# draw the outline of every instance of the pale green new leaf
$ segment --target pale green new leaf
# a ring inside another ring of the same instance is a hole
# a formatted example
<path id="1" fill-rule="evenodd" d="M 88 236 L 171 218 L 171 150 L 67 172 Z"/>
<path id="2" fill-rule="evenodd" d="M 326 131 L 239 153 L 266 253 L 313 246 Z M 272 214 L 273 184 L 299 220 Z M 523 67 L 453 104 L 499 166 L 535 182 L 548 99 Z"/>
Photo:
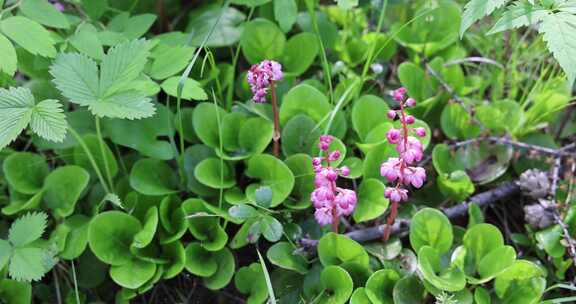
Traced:
<path id="1" fill-rule="evenodd" d="M 54 63 L 50 68 L 50 73 L 54 78 L 53 82 L 66 98 L 75 103 L 82 105 L 88 105 L 97 101 L 99 89 L 98 76 L 98 67 L 95 61 L 84 55 L 75 53 L 58 54 Z"/>
<path id="2" fill-rule="evenodd" d="M 4 267 L 8 262 L 12 253 L 12 247 L 8 241 L 1 239 L 0 240 L 0 269 L 3 269 Z"/>
<path id="3" fill-rule="evenodd" d="M 100 75 L 100 92 L 99 96 L 109 96 L 121 90 L 125 90 L 126 86 L 136 79 L 142 71 L 149 55 L 149 45 L 147 41 L 143 39 L 139 39 L 120 44 L 110 49 L 102 61 Z"/>
<path id="4" fill-rule="evenodd" d="M 48 253 L 44 250 L 40 248 L 30 247 L 26 247 L 22 248 L 15 248 L 11 257 L 9 267 L 9 273 L 11 278 L 17 281 L 39 281 L 50 269 L 47 264 Z"/>
<path id="5" fill-rule="evenodd" d="M 16 139 L 19 134 L 26 128 L 31 119 L 32 107 L 34 107 L 34 98 L 29 89 L 23 88 L 9 88 L 8 90 L 0 88 L 0 150 Z"/>
<path id="6" fill-rule="evenodd" d="M 154 115 L 156 110 L 150 98 L 146 97 L 142 92 L 131 90 L 130 91 L 118 92 L 99 101 L 91 104 L 89 106 L 90 111 L 95 115 L 102 117 L 129 119 L 138 119 L 150 117 Z"/>
<path id="7" fill-rule="evenodd" d="M 63 111 L 61 103 L 57 100 L 49 99 L 40 102 L 33 108 L 31 118 L 30 125 L 35 134 L 48 140 L 58 142 L 62 142 L 66 135 L 67 126 L 66 117 Z"/>
<path id="8" fill-rule="evenodd" d="M 0 59 L 0 71 L 5 73 L 12 77 L 16 70 L 17 66 L 17 56 L 14 47 L 8 38 L 1 34 L 0 35 L 0 53 L 2 56 Z"/>
<path id="9" fill-rule="evenodd" d="M 547 43 L 548 47 L 566 74 L 570 84 L 572 84 L 576 77 L 576 15 L 571 14 L 564 12 L 560 12 L 555 14 L 550 14 L 544 17 L 539 30 L 543 34 L 543 38 Z"/>
<path id="10" fill-rule="evenodd" d="M 56 50 L 54 47 L 54 42 L 49 32 L 38 23 L 25 17 L 19 16 L 13 16 L 5 19 L 0 22 L 0 29 L 2 33 L 9 37 L 26 50 L 31 53 L 46 57 L 54 57 L 56 54 Z"/>
<path id="11" fill-rule="evenodd" d="M 533 5 L 527 2 L 519 1 L 508 7 L 506 11 L 487 34 L 489 35 L 501 32 L 507 30 L 535 24 L 541 21 L 548 13 L 547 9 Z"/>
<path id="12" fill-rule="evenodd" d="M 47 215 L 41 211 L 36 213 L 29 213 L 17 219 L 13 222 L 9 231 L 8 238 L 12 245 L 16 247 L 24 246 L 40 238 L 44 232 L 47 224 Z"/>
<path id="13" fill-rule="evenodd" d="M 31 19 L 49 27 L 66 29 L 70 27 L 68 20 L 64 14 L 56 9 L 51 3 L 45 0 L 23 0 L 20 6 L 20 10 L 23 14 Z"/>
<path id="14" fill-rule="evenodd" d="M 492 13 L 496 9 L 501 7 L 506 4 L 510 0 L 472 0 L 466 4 L 462 17 L 460 29 L 460 37 L 462 37 L 465 31 L 475 22 Z"/>

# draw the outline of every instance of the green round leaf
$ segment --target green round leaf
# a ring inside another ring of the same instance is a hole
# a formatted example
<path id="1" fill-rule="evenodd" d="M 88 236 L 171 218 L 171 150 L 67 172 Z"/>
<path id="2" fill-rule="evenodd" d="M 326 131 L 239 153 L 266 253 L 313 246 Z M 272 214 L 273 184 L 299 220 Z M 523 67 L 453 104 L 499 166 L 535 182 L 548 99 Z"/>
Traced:
<path id="1" fill-rule="evenodd" d="M 367 253 L 361 245 L 347 237 L 346 236 L 333 233 L 328 233 L 321 238 L 318 245 L 318 254 L 320 261 L 324 266 L 333 265 L 341 265 L 344 263 L 348 263 L 353 262 L 368 268 L 369 258 Z"/>
<path id="2" fill-rule="evenodd" d="M 310 195 L 314 189 L 314 173 L 311 165 L 312 159 L 308 154 L 294 154 L 285 159 L 285 163 L 291 170 L 295 178 L 295 182 L 292 193 L 293 196 L 298 198 L 298 201 L 288 200 L 283 204 L 290 208 L 297 209 L 304 209 L 311 205 L 310 199 Z"/>
<path id="3" fill-rule="evenodd" d="M 438 252 L 432 247 L 425 245 L 420 248 L 418 252 L 418 266 L 425 280 L 427 281 L 435 287 L 439 289 L 451 292 L 462 290 L 466 284 L 466 279 L 464 274 L 458 267 L 442 264 L 441 258 Z"/>
<path id="4" fill-rule="evenodd" d="M 463 245 L 466 249 L 466 254 L 470 256 L 476 267 L 478 267 L 484 257 L 494 250 L 504 246 L 504 240 L 502 234 L 498 228 L 490 224 L 482 223 L 483 224 L 478 224 L 468 229 L 462 240 Z"/>
<path id="5" fill-rule="evenodd" d="M 96 164 L 102 174 L 106 174 L 107 170 L 106 169 L 105 162 L 102 156 L 100 141 L 96 135 L 92 134 L 83 135 L 83 139 L 90 153 L 94 156 Z M 74 164 L 82 167 L 92 174 L 94 171 L 92 164 L 83 148 L 79 144 L 73 149 Z M 116 176 L 118 172 L 118 165 L 115 157 L 108 145 L 104 142 L 104 153 L 109 170 L 112 177 Z"/>
<path id="6" fill-rule="evenodd" d="M 281 144 L 284 155 L 289 156 L 298 153 L 308 153 L 310 152 L 314 143 L 319 137 L 321 134 L 321 129 L 316 127 L 317 123 L 305 114 L 299 114 L 291 118 L 290 118 L 282 129 L 282 139 Z"/>
<path id="7" fill-rule="evenodd" d="M 387 119 L 387 113 L 390 109 L 384 100 L 374 95 L 364 95 L 354 102 L 352 110 L 352 124 L 354 129 L 362 141 L 364 141 L 369 132 L 375 127 L 383 122 Z"/>
<path id="8" fill-rule="evenodd" d="M 143 248 L 149 245 L 152 241 L 156 233 L 158 225 L 159 219 L 158 208 L 154 206 L 148 210 L 146 214 L 142 230 L 137 233 L 134 237 L 134 241 L 132 242 L 132 246 L 139 248 Z"/>
<path id="9" fill-rule="evenodd" d="M 294 176 L 288 167 L 283 162 L 271 155 L 265 154 L 260 154 L 254 156 L 247 161 L 247 168 L 244 174 L 250 178 L 259 179 L 259 183 L 249 185 L 246 190 L 246 195 L 250 200 L 255 201 L 255 191 L 262 186 L 267 186 L 272 189 L 273 195 L 271 207 L 277 206 L 285 200 L 292 191 L 294 184 Z"/>
<path id="10" fill-rule="evenodd" d="M 44 200 L 48 208 L 52 209 L 53 213 L 59 217 L 67 217 L 73 213 L 76 204 L 89 182 L 90 177 L 87 171 L 78 166 L 64 166 L 58 168 L 50 173 L 45 180 L 45 185 Z"/>
<path id="11" fill-rule="evenodd" d="M 219 148 L 220 144 L 220 137 L 219 124 L 221 124 L 226 112 L 221 108 L 211 103 L 204 102 L 206 103 L 200 103 L 194 110 L 192 120 L 195 132 L 203 143 L 213 148 Z"/>
<path id="12" fill-rule="evenodd" d="M 447 136 L 452 139 L 462 139 L 471 138 L 476 136 L 480 134 L 481 128 L 476 124 L 474 124 L 470 115 L 464 108 L 461 104 L 453 103 L 445 107 L 442 113 L 441 118 L 441 123 L 442 129 Z"/>
<path id="13" fill-rule="evenodd" d="M 365 179 L 360 186 L 358 190 L 358 202 L 353 214 L 353 217 L 356 222 L 361 222 L 371 220 L 379 217 L 385 212 L 389 204 L 389 200 L 384 197 L 385 185 L 380 181 L 376 179 Z"/>
<path id="14" fill-rule="evenodd" d="M 350 304 L 372 304 L 372 303 L 366 294 L 365 288 L 364 287 L 360 287 L 355 290 L 352 295 L 350 299 Z"/>
<path id="15" fill-rule="evenodd" d="M 317 123 L 323 120 L 331 110 L 331 106 L 326 96 L 316 88 L 306 84 L 300 84 L 289 90 L 283 98 L 279 113 L 280 123 L 284 126 L 293 117 L 299 114 L 305 114 Z"/>
<path id="16" fill-rule="evenodd" d="M 148 262 L 143 261 L 135 258 L 132 258 L 127 264 L 112 266 L 110 269 L 110 276 L 114 282 L 123 287 L 133 289 L 140 287 L 153 277 L 156 272 L 156 264 Z"/>
<path id="17" fill-rule="evenodd" d="M 486 281 L 492 279 L 512 265 L 516 259 L 516 253 L 513 247 L 509 246 L 503 246 L 498 248 L 491 251 L 483 257 L 478 265 L 478 272 L 481 278 Z"/>
<path id="18" fill-rule="evenodd" d="M 207 203 L 199 199 L 188 199 L 182 203 L 181 207 L 187 219 L 188 227 L 193 236 L 200 241 L 202 246 L 207 250 L 212 251 L 219 251 L 225 246 L 228 240 L 228 235 L 219 224 L 219 218 L 213 216 L 205 206 Z"/>
<path id="19" fill-rule="evenodd" d="M 426 291 L 419 278 L 415 275 L 411 275 L 402 278 L 398 281 L 394 287 L 393 292 L 393 303 L 398 304 L 416 304 L 425 302 Z"/>
<path id="20" fill-rule="evenodd" d="M 132 256 L 130 252 L 130 247 L 136 234 L 141 230 L 141 223 L 134 217 L 125 213 L 117 211 L 108 211 L 99 214 L 92 219 L 88 229 L 88 242 L 93 253 L 102 261 L 108 264 L 120 266 L 130 263 Z"/>
<path id="21" fill-rule="evenodd" d="M 288 72 L 297 75 L 304 73 L 313 63 L 319 51 L 318 43 L 315 34 L 304 32 L 292 36 L 287 42 L 282 59 L 283 68 Z"/>
<path id="22" fill-rule="evenodd" d="M 306 274 L 308 270 L 307 263 L 303 256 L 297 253 L 295 248 L 288 242 L 279 242 L 270 247 L 267 252 L 267 256 L 269 261 L 273 264 L 282 268 L 295 271 L 301 274 Z"/>
<path id="23" fill-rule="evenodd" d="M 400 278 L 399 274 L 395 271 L 391 269 L 382 269 L 372 274 L 366 283 L 365 292 L 368 297 L 372 303 L 377 304 L 394 304 L 393 297 L 393 289 L 396 283 Z"/>
<path id="24" fill-rule="evenodd" d="M 177 192 L 178 186 L 178 182 L 173 169 L 168 166 L 165 162 L 153 159 L 140 159 L 133 165 L 130 175 L 130 185 L 137 191 L 145 195 L 156 196 L 171 194 Z"/>
<path id="25" fill-rule="evenodd" d="M 185 267 L 187 271 L 196 275 L 203 277 L 208 277 L 214 275 L 218 269 L 217 261 L 213 252 L 208 251 L 202 247 L 199 243 L 191 243 L 186 246 L 185 253 L 186 257 L 185 262 Z"/>
<path id="26" fill-rule="evenodd" d="M 219 189 L 224 189 L 233 187 L 236 183 L 233 169 L 223 160 L 216 158 L 207 158 L 198 163 L 194 170 L 194 174 L 197 180 L 204 185 L 212 188 Z"/>
<path id="27" fill-rule="evenodd" d="M 440 254 L 446 252 L 452 247 L 453 237 L 452 226 L 449 220 L 441 211 L 430 208 L 424 208 L 416 213 L 413 217 L 410 227 L 410 232 L 409 236 L 411 245 L 414 250 L 418 252 L 424 246 L 430 246 L 437 250 Z"/>
<path id="28" fill-rule="evenodd" d="M 332 266 L 325 267 L 320 276 L 320 280 L 324 291 L 323 295 L 319 298 L 318 303 L 329 304 L 345 304 L 351 295 L 353 288 L 353 283 L 349 274 L 341 267 L 332 265 Z"/>
<path id="29" fill-rule="evenodd" d="M 65 246 L 63 250 L 59 255 L 61 258 L 69 260 L 75 259 L 79 257 L 85 250 L 88 243 L 88 233 L 90 218 L 81 214 L 77 214 L 70 217 L 65 220 L 64 224 L 70 231 L 66 237 L 66 241 Z"/>
<path id="30" fill-rule="evenodd" d="M 163 279 L 170 279 L 175 277 L 182 272 L 185 266 L 186 258 L 186 253 L 184 247 L 180 241 L 176 241 L 162 246 L 163 256 L 171 260 L 167 266 L 166 264 L 162 276 Z"/>
<path id="31" fill-rule="evenodd" d="M 24 194 L 35 194 L 41 190 L 45 179 L 49 172 L 48 166 L 45 159 L 40 155 L 27 152 L 18 152 L 10 155 L 3 161 L 3 171 L 6 179 L 12 188 L 17 191 Z"/>
<path id="32" fill-rule="evenodd" d="M 240 46 L 245 57 L 249 63 L 254 64 L 267 59 L 278 59 L 283 54 L 286 41 L 286 39 L 282 31 L 271 21 L 261 18 L 257 18 L 247 23 L 244 27 L 240 41 Z"/>
<path id="33" fill-rule="evenodd" d="M 523 260 L 517 260 L 512 266 L 508 268 L 502 273 L 495 278 L 494 287 L 497 296 L 502 299 L 502 298 L 509 297 L 510 303 L 520 304 L 521 303 L 537 303 L 545 288 L 545 281 L 538 280 L 545 276 L 545 272 L 537 265 L 529 261 Z M 518 299 L 513 302 L 512 299 Z"/>
<path id="34" fill-rule="evenodd" d="M 257 263 L 253 263 L 248 266 L 241 267 L 236 273 L 234 278 L 234 282 L 237 290 L 243 294 L 249 295 L 247 299 L 247 303 L 264 303 L 268 297 L 267 285 L 261 265 Z"/>
<path id="35" fill-rule="evenodd" d="M 220 251 L 214 253 L 216 261 L 218 268 L 216 272 L 212 275 L 208 277 L 204 278 L 203 282 L 205 286 L 209 289 L 213 290 L 217 290 L 222 288 L 226 286 L 232 279 L 234 274 L 235 264 L 234 257 L 231 252 L 228 248 L 225 248 Z"/>

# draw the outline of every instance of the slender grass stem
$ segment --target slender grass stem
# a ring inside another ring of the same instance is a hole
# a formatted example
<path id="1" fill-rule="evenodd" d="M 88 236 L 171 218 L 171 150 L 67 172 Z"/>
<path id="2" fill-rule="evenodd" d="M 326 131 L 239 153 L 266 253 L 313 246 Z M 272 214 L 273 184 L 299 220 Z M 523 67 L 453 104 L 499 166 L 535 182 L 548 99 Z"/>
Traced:
<path id="1" fill-rule="evenodd" d="M 108 159 L 106 156 L 105 143 L 102 134 L 101 129 L 100 118 L 97 116 L 95 116 L 95 122 L 97 135 L 99 142 L 100 151 L 103 162 L 106 175 L 109 186 L 112 192 L 114 192 L 114 185 L 112 176 L 109 163 L 108 164 Z"/>
<path id="2" fill-rule="evenodd" d="M 106 182 L 94 157 L 90 150 L 83 139 L 82 138 L 72 127 L 67 128 L 73 136 L 78 142 L 84 151 L 96 174 L 103 188 L 106 193 L 111 193 Z"/>

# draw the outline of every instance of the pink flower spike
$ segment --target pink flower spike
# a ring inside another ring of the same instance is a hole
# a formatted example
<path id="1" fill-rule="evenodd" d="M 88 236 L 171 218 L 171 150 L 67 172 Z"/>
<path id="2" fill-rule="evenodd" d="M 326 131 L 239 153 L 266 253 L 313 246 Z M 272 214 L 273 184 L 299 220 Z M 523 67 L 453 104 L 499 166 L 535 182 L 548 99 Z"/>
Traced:
<path id="1" fill-rule="evenodd" d="M 340 151 L 338 150 L 334 150 L 336 151 L 331 152 L 328 157 L 329 161 L 335 161 L 339 159 L 341 155 Z"/>
<path id="2" fill-rule="evenodd" d="M 397 114 L 395 110 L 389 110 L 387 113 L 387 117 L 391 120 L 395 119 L 395 118 Z"/>
<path id="3" fill-rule="evenodd" d="M 401 131 L 398 129 L 392 128 L 387 132 L 386 136 L 388 141 L 392 144 L 396 144 L 400 141 L 401 137 Z"/>
<path id="4" fill-rule="evenodd" d="M 267 92 L 272 81 L 278 81 L 283 79 L 282 66 L 278 62 L 267 60 L 265 60 L 260 63 L 253 65 L 250 69 L 247 74 L 247 80 L 250 85 L 253 96 L 253 101 L 258 103 L 262 103 L 266 101 Z"/>
<path id="5" fill-rule="evenodd" d="M 416 100 L 413 98 L 409 98 L 405 101 L 407 102 L 405 103 L 407 107 L 412 107 L 416 105 Z"/>
<path id="6" fill-rule="evenodd" d="M 426 132 L 425 128 L 421 127 L 417 128 L 414 129 L 414 130 L 417 136 L 421 137 L 425 137 L 426 136 Z"/>

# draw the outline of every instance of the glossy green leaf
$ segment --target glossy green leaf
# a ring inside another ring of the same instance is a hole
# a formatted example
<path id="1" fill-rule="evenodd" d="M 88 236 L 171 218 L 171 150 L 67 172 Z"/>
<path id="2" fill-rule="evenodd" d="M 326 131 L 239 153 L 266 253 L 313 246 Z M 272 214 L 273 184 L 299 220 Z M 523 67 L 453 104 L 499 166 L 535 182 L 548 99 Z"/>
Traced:
<path id="1" fill-rule="evenodd" d="M 181 207 L 187 219 L 188 227 L 193 236 L 200 241 L 202 246 L 209 251 L 219 251 L 225 246 L 228 240 L 228 236 L 223 228 L 219 224 L 219 218 L 213 216 L 205 206 L 207 203 L 199 199 L 188 199 L 182 203 Z"/>
<path id="2" fill-rule="evenodd" d="M 248 266 L 241 267 L 235 275 L 234 280 L 235 285 L 237 290 L 242 293 L 248 295 L 247 303 L 264 303 L 268 297 L 267 289 L 264 274 L 260 265 L 256 263 L 253 263 Z"/>
<path id="3" fill-rule="evenodd" d="M 191 78 L 186 78 L 183 85 L 181 94 L 181 98 L 185 100 L 205 100 L 209 97 L 204 90 L 199 82 Z M 162 89 L 169 95 L 173 97 L 178 97 L 178 89 L 180 78 L 179 76 L 175 76 L 167 79 L 161 84 Z"/>
<path id="4" fill-rule="evenodd" d="M 135 289 L 145 284 L 148 280 L 152 278 L 156 272 L 156 264 L 140 260 L 140 259 L 132 258 L 128 263 L 121 265 L 115 265 L 110 268 L 110 276 L 114 282 L 121 286 L 126 288 Z"/>
<path id="5" fill-rule="evenodd" d="M 94 134 L 86 134 L 82 138 L 88 149 L 93 156 L 97 166 L 99 167 L 100 172 L 104 173 L 108 171 L 105 164 L 107 163 L 110 174 L 113 178 L 118 172 L 118 164 L 115 156 L 106 142 L 104 142 L 104 156 L 106 157 L 106 161 L 102 158 L 101 146 L 99 138 Z M 90 160 L 83 148 L 79 145 L 74 147 L 73 153 L 74 164 L 75 164 L 83 168 L 89 172 L 93 173 L 94 169 Z M 94 173 L 93 176 L 97 176 Z"/>
<path id="6" fill-rule="evenodd" d="M 247 23 L 244 27 L 240 41 L 240 46 L 245 57 L 249 63 L 254 64 L 266 59 L 270 60 L 277 59 L 283 54 L 286 38 L 280 29 L 273 22 L 261 18 L 257 18 Z"/>
<path id="7" fill-rule="evenodd" d="M 130 174 L 130 186 L 142 194 L 156 196 L 164 195 L 176 193 L 178 188 L 178 182 L 173 170 L 166 163 L 159 160 L 151 159 L 141 159 L 134 164 Z"/>
<path id="8" fill-rule="evenodd" d="M 353 289 L 353 283 L 349 274 L 341 267 L 332 265 L 325 268 L 324 269 L 321 274 L 320 279 L 324 292 L 318 300 L 318 303 L 329 304 L 327 303 L 336 304 L 344 304 L 351 296 Z"/>
<path id="9" fill-rule="evenodd" d="M 2 162 L 4 175 L 10 186 L 20 193 L 27 194 L 35 194 L 41 190 L 46 176 L 48 175 L 48 166 L 45 159 L 40 155 L 27 152 L 18 152 L 10 155 Z"/>
<path id="10" fill-rule="evenodd" d="M 321 122 L 322 120 L 326 118 L 331 109 L 331 105 L 329 104 L 328 99 L 324 94 L 317 89 L 307 84 L 300 84 L 290 89 L 286 94 L 280 107 L 280 111 L 279 116 L 281 125 L 285 125 L 291 118 L 299 114 L 305 114 L 317 123 Z"/>
<path id="11" fill-rule="evenodd" d="M 442 290 L 453 292 L 461 290 L 466 286 L 466 279 L 464 273 L 459 268 L 449 265 L 442 264 L 441 258 L 438 252 L 431 246 L 423 245 L 418 252 L 418 267 L 422 274 L 424 279 L 435 287 Z"/>
<path id="12" fill-rule="evenodd" d="M 395 271 L 391 269 L 382 269 L 372 274 L 366 283 L 365 291 L 368 297 L 372 303 L 383 304 L 394 304 L 393 297 L 393 289 L 396 283 L 400 278 L 399 274 Z"/>
<path id="13" fill-rule="evenodd" d="M 365 267 L 368 267 L 369 259 L 368 254 L 361 245 L 345 236 L 333 233 L 328 233 L 321 238 L 318 245 L 318 254 L 320 261 L 324 266 L 333 265 L 341 265 L 345 263 L 356 263 Z"/>
<path id="14" fill-rule="evenodd" d="M 65 217 L 69 216 L 74 212 L 75 206 L 89 182 L 90 176 L 86 170 L 78 166 L 62 166 L 53 171 L 46 177 L 44 185 L 44 200 L 47 207 L 51 209 L 54 214 L 59 217 Z"/>
<path id="15" fill-rule="evenodd" d="M 358 202 L 353 214 L 353 217 L 356 222 L 360 222 L 372 220 L 382 215 L 387 209 L 390 201 L 384 197 L 385 185 L 380 181 L 376 179 L 365 179 L 359 187 L 358 192 Z"/>
<path id="16" fill-rule="evenodd" d="M 308 270 L 307 262 L 304 257 L 296 252 L 296 248 L 287 242 L 279 242 L 270 247 L 267 252 L 267 257 L 269 261 L 273 264 L 282 268 L 295 271 L 302 274 L 306 274 Z"/>
<path id="17" fill-rule="evenodd" d="M 214 290 L 218 290 L 226 286 L 232 279 L 234 274 L 235 264 L 234 256 L 228 248 L 225 248 L 220 251 L 214 253 L 216 261 L 218 268 L 216 272 L 211 276 L 204 278 L 203 282 L 205 286 L 209 289 Z"/>
<path id="18" fill-rule="evenodd" d="M 271 204 L 271 208 L 277 206 L 285 200 L 291 192 L 294 185 L 294 176 L 288 167 L 280 160 L 268 154 L 260 154 L 254 156 L 248 160 L 245 175 L 251 178 L 260 180 L 258 181 L 260 182 L 251 184 L 247 187 L 246 191 L 247 197 L 254 201 L 255 201 L 255 191 L 262 186 L 269 186 L 272 190 L 273 196 Z"/>
<path id="19" fill-rule="evenodd" d="M 418 277 L 414 275 L 410 275 L 400 279 L 396 284 L 393 289 L 393 303 L 402 304 L 414 304 L 421 303 L 425 301 L 426 291 L 423 285 Z"/>
<path id="20" fill-rule="evenodd" d="M 307 71 L 314 62 L 319 52 L 318 42 L 315 36 L 311 33 L 303 32 L 290 37 L 287 41 L 281 61 L 285 70 L 296 75 L 300 75 Z M 276 8 L 276 3 L 281 3 L 285 2 L 287 3 L 295 1 L 293 0 L 275 0 L 275 10 Z M 287 14 L 283 13 L 282 12 L 283 18 L 288 18 Z M 307 46 L 304 48 L 301 46 Z"/>
<path id="21" fill-rule="evenodd" d="M 158 225 L 159 220 L 158 207 L 152 207 L 146 212 L 145 221 L 144 219 L 142 230 L 137 233 L 134 237 L 134 242 L 133 240 L 132 246 L 139 248 L 143 248 L 149 245 L 152 241 L 156 233 Z"/>
<path id="22" fill-rule="evenodd" d="M 130 251 L 130 247 L 136 234 L 140 231 L 142 227 L 139 221 L 134 217 L 128 214 L 118 211 L 108 211 L 99 214 L 93 218 L 88 229 L 88 240 L 91 251 L 102 261 L 108 264 L 118 266 L 130 263 L 132 259 L 132 255 Z"/>
<path id="23" fill-rule="evenodd" d="M 236 183 L 234 172 L 228 163 L 224 161 L 217 158 L 207 158 L 198 163 L 194 170 L 194 174 L 197 180 L 204 185 L 212 188 L 219 189 L 224 189 L 233 187 Z"/>
<path id="24" fill-rule="evenodd" d="M 186 256 L 185 262 L 186 260 L 185 266 L 186 270 L 196 275 L 203 277 L 208 277 L 213 275 L 217 272 L 218 268 L 217 260 L 214 253 L 205 249 L 198 243 L 191 243 L 186 246 L 185 252 Z"/>
<path id="25" fill-rule="evenodd" d="M 360 138 L 360 139 L 364 140 L 370 131 L 375 127 L 383 122 L 385 122 L 387 118 L 387 113 L 390 109 L 384 100 L 374 95 L 364 95 L 354 102 L 352 110 L 352 124 L 354 129 Z"/>
<path id="26" fill-rule="evenodd" d="M 410 227 L 410 242 L 413 249 L 418 252 L 424 246 L 430 246 L 435 249 L 440 253 L 446 252 L 452 247 L 453 237 L 452 226 L 449 220 L 441 211 L 430 208 L 424 208 L 415 214 L 412 219 Z"/>

